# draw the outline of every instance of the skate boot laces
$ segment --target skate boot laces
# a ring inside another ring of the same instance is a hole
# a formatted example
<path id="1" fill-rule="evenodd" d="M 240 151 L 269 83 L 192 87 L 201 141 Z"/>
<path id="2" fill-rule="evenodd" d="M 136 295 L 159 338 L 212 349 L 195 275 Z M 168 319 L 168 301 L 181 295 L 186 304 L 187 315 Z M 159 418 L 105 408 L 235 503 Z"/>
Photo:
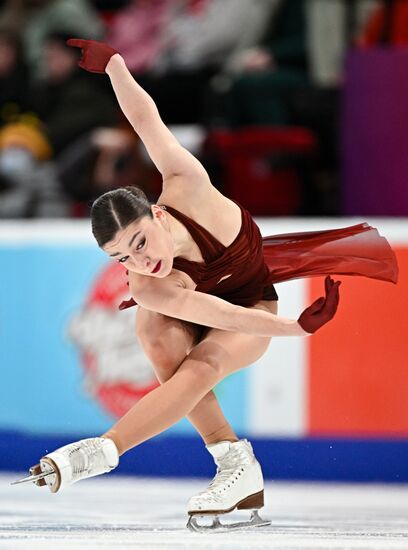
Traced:
<path id="1" fill-rule="evenodd" d="M 206 500 L 214 502 L 220 502 L 222 498 L 222 493 L 223 493 L 234 484 L 237 483 L 245 471 L 245 466 L 251 464 L 255 459 L 248 451 L 248 449 L 240 447 L 231 447 L 224 457 L 217 458 L 217 471 L 215 476 L 205 491 L 200 492 L 198 496 Z"/>

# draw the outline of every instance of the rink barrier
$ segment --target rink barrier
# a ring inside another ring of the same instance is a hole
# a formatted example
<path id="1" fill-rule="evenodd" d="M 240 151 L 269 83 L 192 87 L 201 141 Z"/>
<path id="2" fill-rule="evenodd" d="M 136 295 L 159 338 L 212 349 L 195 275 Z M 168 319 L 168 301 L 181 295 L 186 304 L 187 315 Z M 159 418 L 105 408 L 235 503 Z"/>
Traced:
<path id="1" fill-rule="evenodd" d="M 401 483 L 408 482 L 408 441 L 404 439 L 378 439 L 314 438 L 292 439 L 271 439 L 251 438 L 255 453 L 262 466 L 265 479 L 280 480 Z M 210 455 L 206 451 L 200 438 L 188 436 L 160 436 L 135 448 L 122 456 L 119 467 L 112 473 L 118 475 L 131 475 L 153 477 L 212 477 L 214 473 L 214 465 Z M 13 471 L 25 471 L 30 466 L 38 462 L 41 456 L 79 438 L 42 437 L 2 431 L 0 435 L 0 470 Z"/>

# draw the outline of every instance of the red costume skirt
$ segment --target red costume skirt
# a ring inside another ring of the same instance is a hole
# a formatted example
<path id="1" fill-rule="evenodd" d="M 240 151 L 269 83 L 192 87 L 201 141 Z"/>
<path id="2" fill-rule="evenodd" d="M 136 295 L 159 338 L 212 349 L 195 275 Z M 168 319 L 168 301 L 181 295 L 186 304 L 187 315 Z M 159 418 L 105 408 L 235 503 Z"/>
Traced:
<path id="1" fill-rule="evenodd" d="M 269 282 L 276 283 L 298 278 L 331 274 L 361 276 L 396 283 L 398 279 L 398 266 L 396 257 L 387 240 L 379 235 L 378 230 L 365 223 L 339 229 L 268 236 L 263 238 L 263 251 L 266 264 L 270 271 Z"/>

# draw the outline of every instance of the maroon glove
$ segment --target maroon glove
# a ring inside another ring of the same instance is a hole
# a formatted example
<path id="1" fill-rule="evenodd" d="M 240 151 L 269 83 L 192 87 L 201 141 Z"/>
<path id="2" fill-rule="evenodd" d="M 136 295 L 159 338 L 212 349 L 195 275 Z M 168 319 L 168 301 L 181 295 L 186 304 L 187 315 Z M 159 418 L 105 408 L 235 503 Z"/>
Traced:
<path id="1" fill-rule="evenodd" d="M 106 44 L 105 43 L 92 40 L 74 39 L 69 39 L 67 45 L 80 48 L 82 51 L 82 55 L 78 65 L 85 70 L 96 73 L 104 73 L 107 65 L 111 57 L 118 52 Z"/>
<path id="2" fill-rule="evenodd" d="M 340 281 L 335 282 L 330 276 L 327 276 L 325 280 L 325 290 L 326 296 L 318 299 L 313 304 L 303 311 L 298 320 L 299 325 L 301 326 L 303 330 L 309 333 L 313 333 L 333 318 L 337 310 L 339 299 L 339 291 L 338 289 L 341 283 Z"/>

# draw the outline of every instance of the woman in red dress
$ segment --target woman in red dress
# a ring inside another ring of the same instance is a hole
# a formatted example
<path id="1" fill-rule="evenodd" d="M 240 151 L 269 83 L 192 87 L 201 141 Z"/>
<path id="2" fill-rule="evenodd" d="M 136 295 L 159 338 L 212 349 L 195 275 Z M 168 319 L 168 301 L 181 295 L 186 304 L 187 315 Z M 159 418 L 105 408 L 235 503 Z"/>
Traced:
<path id="1" fill-rule="evenodd" d="M 265 352 L 273 336 L 308 336 L 334 317 L 338 304 L 340 283 L 326 276 L 325 295 L 305 310 L 296 321 L 277 316 L 277 296 L 272 283 L 292 278 L 333 273 L 362 275 L 396 282 L 396 260 L 386 240 L 380 237 L 375 229 L 363 224 L 346 229 L 262 238 L 258 228 L 246 210 L 220 193 L 213 185 L 201 163 L 181 146 L 163 123 L 152 99 L 134 80 L 120 55 L 106 44 L 83 40 L 70 40 L 68 44 L 82 49 L 81 67 L 89 71 L 108 74 L 122 110 L 144 143 L 151 158 L 163 176 L 163 190 L 156 204 L 149 204 L 143 193 L 135 188 L 116 189 L 98 197 L 92 208 L 92 231 L 100 247 L 128 270 L 131 300 L 122 304 L 122 308 L 138 304 L 136 328 L 141 345 L 151 361 L 161 385 L 138 402 L 103 436 L 73 443 L 43 457 L 31 473 L 39 475 L 38 484 L 47 485 L 54 492 L 64 485 L 112 470 L 117 466 L 121 454 L 168 428 L 186 415 L 202 437 L 217 465 L 217 474 L 207 489 L 189 500 L 188 515 L 221 514 L 239 508 L 256 510 L 263 506 L 263 482 L 261 469 L 247 440 L 239 440 L 223 415 L 212 389 L 223 378 L 257 361 Z M 260 521 L 258 516 L 253 515 L 252 524 Z"/>

